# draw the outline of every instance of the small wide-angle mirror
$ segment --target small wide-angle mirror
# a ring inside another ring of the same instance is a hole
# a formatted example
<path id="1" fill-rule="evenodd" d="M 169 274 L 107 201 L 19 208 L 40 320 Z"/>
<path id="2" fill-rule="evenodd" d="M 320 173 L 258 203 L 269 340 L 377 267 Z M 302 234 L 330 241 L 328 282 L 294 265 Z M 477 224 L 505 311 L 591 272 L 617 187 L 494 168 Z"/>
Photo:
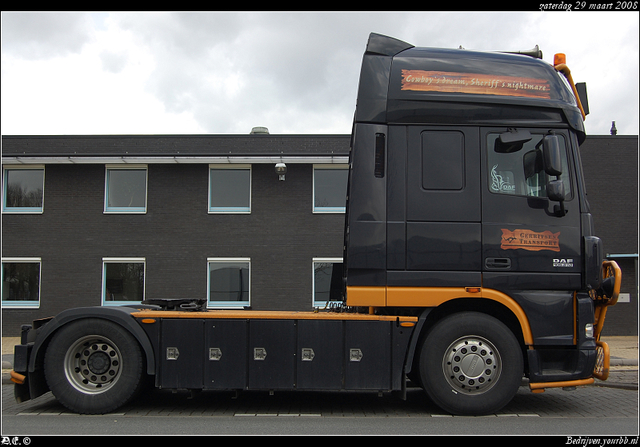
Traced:
<path id="1" fill-rule="evenodd" d="M 532 137 L 529 131 L 525 130 L 520 130 L 511 128 L 507 132 L 501 133 L 498 139 L 496 140 L 494 150 L 498 153 L 512 153 L 521 150 L 526 142 L 530 141 Z"/>

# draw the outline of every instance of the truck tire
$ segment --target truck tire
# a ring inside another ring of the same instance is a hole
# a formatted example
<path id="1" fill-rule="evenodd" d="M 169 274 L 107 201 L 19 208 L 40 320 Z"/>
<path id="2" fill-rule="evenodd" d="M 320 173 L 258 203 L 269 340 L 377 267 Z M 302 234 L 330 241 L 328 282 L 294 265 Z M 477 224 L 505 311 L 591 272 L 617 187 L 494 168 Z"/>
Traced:
<path id="1" fill-rule="evenodd" d="M 140 388 L 143 382 L 144 360 L 139 344 L 131 334 L 121 326 L 110 321 L 98 318 L 76 320 L 64 326 L 55 334 L 48 347 L 45 355 L 44 368 L 47 384 L 57 400 L 70 410 L 78 413 L 89 414 L 102 414 L 110 412 L 129 402 Z"/>
<path id="2" fill-rule="evenodd" d="M 488 315 L 476 312 L 463 312 L 446 317 L 437 323 L 429 332 L 423 343 L 419 359 L 419 369 L 422 385 L 427 394 L 440 408 L 453 414 L 466 415 L 479 415 L 495 413 L 512 400 L 521 384 L 524 366 L 522 350 L 514 334 L 500 321 Z"/>

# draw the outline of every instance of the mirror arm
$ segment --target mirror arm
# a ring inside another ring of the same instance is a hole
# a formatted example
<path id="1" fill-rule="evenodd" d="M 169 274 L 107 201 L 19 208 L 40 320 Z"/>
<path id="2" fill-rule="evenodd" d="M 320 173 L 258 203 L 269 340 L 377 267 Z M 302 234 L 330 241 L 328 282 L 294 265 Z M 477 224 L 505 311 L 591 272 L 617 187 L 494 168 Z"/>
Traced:
<path id="1" fill-rule="evenodd" d="M 560 205 L 554 205 L 554 214 L 559 217 L 561 217 L 565 216 L 568 212 L 565 208 L 564 205 L 564 201 L 560 201 L 559 204 Z"/>

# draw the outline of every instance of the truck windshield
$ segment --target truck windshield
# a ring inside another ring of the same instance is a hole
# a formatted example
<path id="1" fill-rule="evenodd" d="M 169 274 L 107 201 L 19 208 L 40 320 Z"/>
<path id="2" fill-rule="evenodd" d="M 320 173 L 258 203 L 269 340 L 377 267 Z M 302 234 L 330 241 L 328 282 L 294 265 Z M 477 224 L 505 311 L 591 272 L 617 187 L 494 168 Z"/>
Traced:
<path id="1" fill-rule="evenodd" d="M 492 193 L 547 198 L 546 186 L 551 177 L 545 172 L 542 159 L 542 150 L 538 145 L 545 134 L 532 134 L 532 139 L 524 144 L 521 150 L 510 152 L 496 151 L 496 141 L 499 137 L 500 133 L 490 133 L 487 137 L 488 169 L 489 189 Z M 564 184 L 567 200 L 572 197 L 566 147 L 566 141 L 563 135 L 558 135 L 561 149 L 562 173 L 560 177 Z"/>

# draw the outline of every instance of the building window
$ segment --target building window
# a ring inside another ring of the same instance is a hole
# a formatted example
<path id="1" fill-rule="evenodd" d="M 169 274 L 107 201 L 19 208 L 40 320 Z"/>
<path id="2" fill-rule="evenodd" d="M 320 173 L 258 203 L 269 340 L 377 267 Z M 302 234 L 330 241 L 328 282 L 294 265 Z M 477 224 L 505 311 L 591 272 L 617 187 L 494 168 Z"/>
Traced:
<path id="1" fill-rule="evenodd" d="M 208 258 L 208 307 L 223 308 L 234 308 L 250 306 L 250 258 Z"/>
<path id="2" fill-rule="evenodd" d="M 140 303 L 144 300 L 145 294 L 145 271 L 146 265 L 145 258 L 103 258 L 103 276 L 102 305 L 119 305 L 135 303 Z"/>
<path id="3" fill-rule="evenodd" d="M 330 307 L 329 301 L 341 301 L 342 297 L 342 258 L 313 258 L 313 307 L 320 308 Z"/>
<path id="4" fill-rule="evenodd" d="M 31 166 L 27 168 L 5 168 L 3 171 L 3 212 L 18 213 L 43 213 L 44 183 L 44 167 L 40 166 L 36 167 Z"/>
<path id="5" fill-rule="evenodd" d="M 147 166 L 112 167 L 106 166 L 106 173 L 105 196 L 105 213 L 145 213 L 147 202 Z"/>
<path id="6" fill-rule="evenodd" d="M 41 262 L 40 258 L 2 258 L 2 307 L 24 308 L 27 307 L 39 307 L 40 301 L 40 294 Z"/>
<path id="7" fill-rule="evenodd" d="M 346 196 L 348 172 L 348 165 L 314 165 L 313 176 L 313 195 L 314 199 L 313 208 L 313 213 L 344 213 L 346 208 Z"/>
<path id="8" fill-rule="evenodd" d="M 209 213 L 251 213 L 251 165 L 211 165 L 209 172 Z"/>

